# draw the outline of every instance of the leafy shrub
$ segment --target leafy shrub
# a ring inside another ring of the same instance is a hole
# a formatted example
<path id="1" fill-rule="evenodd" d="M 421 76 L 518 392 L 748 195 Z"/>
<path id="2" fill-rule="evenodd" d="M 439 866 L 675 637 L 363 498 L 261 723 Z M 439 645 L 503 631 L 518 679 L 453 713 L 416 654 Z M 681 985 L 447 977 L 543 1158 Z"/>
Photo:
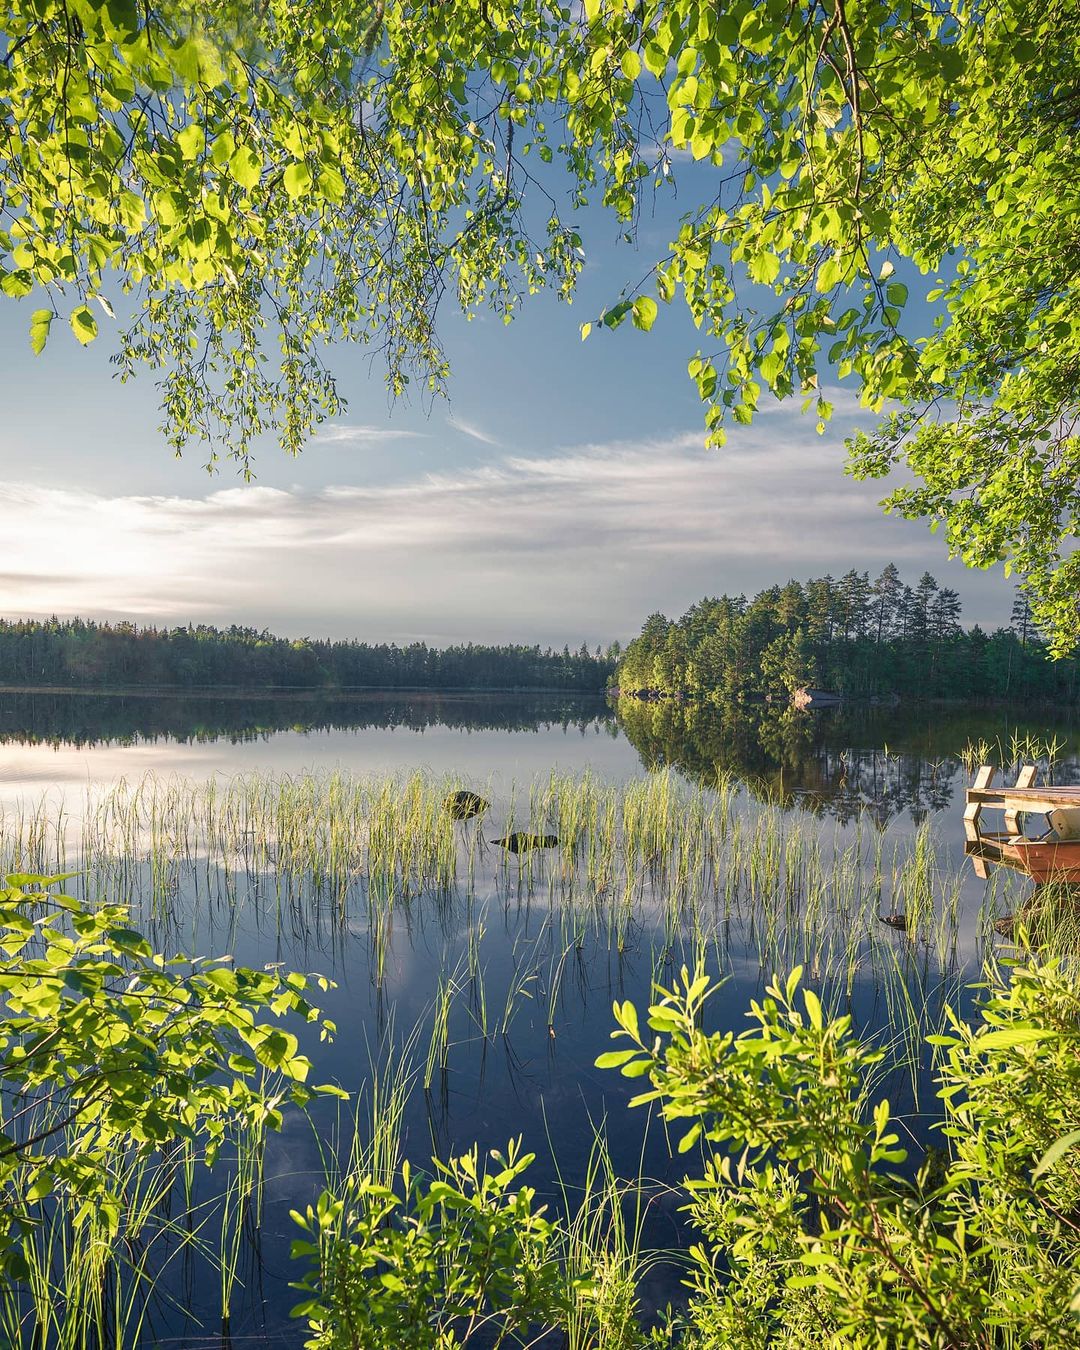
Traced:
<path id="1" fill-rule="evenodd" d="M 308 1350 L 445 1350 L 483 1338 L 484 1345 L 520 1344 L 546 1329 L 564 1325 L 568 1314 L 567 1289 L 556 1255 L 557 1229 L 535 1202 L 534 1189 L 517 1183 L 534 1157 L 512 1142 L 504 1154 L 492 1152 L 490 1170 L 475 1149 L 445 1164 L 437 1163 L 435 1179 L 419 1177 L 405 1161 L 400 1168 L 400 1190 L 381 1183 L 369 1172 L 352 1172 L 338 1195 L 324 1190 L 316 1205 L 292 1215 L 308 1236 L 293 1244 L 293 1255 L 313 1260 L 313 1268 L 300 1287 L 313 1295 L 293 1311 L 309 1320 Z"/>
<path id="2" fill-rule="evenodd" d="M 304 1085 L 310 1068 L 294 1034 L 267 1021 L 290 1013 L 320 1024 L 324 1038 L 335 1030 L 306 999 L 307 976 L 232 968 L 227 960 L 165 959 L 130 927 L 127 908 L 108 904 L 93 906 L 52 889 L 66 878 L 16 874 L 0 890 L 0 1333 L 13 1343 L 78 1343 L 97 1334 L 131 1344 L 137 1337 L 141 1291 L 152 1285 L 152 1270 L 122 1266 L 141 1246 L 142 1229 L 161 1231 L 170 1188 L 182 1168 L 199 1159 L 212 1164 L 226 1140 L 259 1139 L 267 1128 L 278 1128 L 285 1103 L 306 1104 L 315 1090 Z M 130 1286 L 110 1312 L 101 1303 L 110 1269 Z"/>
<path id="3" fill-rule="evenodd" d="M 827 1019 L 811 989 L 799 991 L 800 969 L 751 1006 L 752 1027 L 741 1034 L 704 1032 L 700 1024 L 710 980 L 683 971 L 679 988 L 659 992 L 643 1031 L 632 1003 L 616 1004 L 617 1038 L 630 1044 L 597 1062 L 651 1082 L 634 1104 L 658 1100 L 667 1120 L 690 1122 L 679 1148 L 709 1145 L 706 1176 L 691 1186 L 690 1211 L 702 1237 L 691 1253 L 693 1298 L 684 1328 L 686 1347 L 963 1347 L 1080 1345 L 1080 990 L 1066 967 L 1053 964 L 1013 970 L 1011 980 L 985 985 L 978 1022 L 970 1026 L 951 1014 L 948 1033 L 929 1038 L 937 1048 L 944 1155 L 930 1155 L 912 1175 L 886 1100 L 871 1104 L 867 1085 L 883 1051 L 859 1043 L 846 1016 Z"/>
<path id="4" fill-rule="evenodd" d="M 945 1034 L 931 1037 L 938 1059 L 941 1147 L 910 1163 L 887 1102 L 870 1097 L 885 1052 L 857 1040 L 847 1016 L 828 1018 L 797 970 L 751 1005 L 752 1027 L 741 1034 L 701 1029 L 711 981 L 700 971 L 658 994 L 643 1027 L 631 1002 L 614 1005 L 621 1048 L 599 1057 L 598 1066 L 650 1081 L 633 1104 L 658 1102 L 667 1121 L 687 1123 L 678 1147 L 707 1151 L 704 1178 L 687 1181 L 690 1215 L 700 1237 L 689 1252 L 691 1298 L 687 1311 L 649 1333 L 639 1325 L 627 1252 L 641 1265 L 651 1258 L 624 1241 L 618 1253 L 618 1314 L 605 1310 L 606 1239 L 573 1240 L 589 1224 L 548 1220 L 518 1179 L 529 1160 L 514 1146 L 485 1171 L 474 1150 L 426 1181 L 402 1167 L 402 1193 L 361 1170 L 297 1218 L 307 1233 L 295 1250 L 313 1263 L 304 1287 L 311 1296 L 297 1311 L 311 1321 L 310 1350 L 548 1344 L 606 1350 L 665 1345 L 694 1350 L 825 1347 L 956 1348 L 1080 1346 L 1080 986 L 1065 965 L 1050 962 L 986 984 L 973 1025 L 950 1013 Z"/>

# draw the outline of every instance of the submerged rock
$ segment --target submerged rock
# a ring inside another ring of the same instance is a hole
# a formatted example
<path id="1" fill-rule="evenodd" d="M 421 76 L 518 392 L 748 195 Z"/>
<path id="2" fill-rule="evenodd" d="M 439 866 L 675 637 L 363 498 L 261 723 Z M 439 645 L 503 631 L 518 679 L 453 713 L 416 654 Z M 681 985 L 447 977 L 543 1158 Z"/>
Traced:
<path id="1" fill-rule="evenodd" d="M 552 848 L 558 846 L 559 840 L 557 836 L 546 834 L 541 835 L 518 832 L 513 832 L 504 838 L 495 840 L 490 842 L 503 847 L 514 854 L 544 848 Z"/>
<path id="2" fill-rule="evenodd" d="M 460 790 L 453 793 L 446 799 L 445 808 L 455 819 L 462 820 L 473 818 L 484 813 L 489 808 L 490 803 L 475 792 L 468 790 Z"/>

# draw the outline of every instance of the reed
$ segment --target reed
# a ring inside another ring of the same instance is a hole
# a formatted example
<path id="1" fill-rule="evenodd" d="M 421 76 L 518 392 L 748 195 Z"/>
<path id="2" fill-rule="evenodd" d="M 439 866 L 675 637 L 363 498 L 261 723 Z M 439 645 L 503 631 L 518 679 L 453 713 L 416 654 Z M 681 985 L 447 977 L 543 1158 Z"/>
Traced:
<path id="1" fill-rule="evenodd" d="M 558 1150 L 553 1148 L 562 1199 L 562 1260 L 568 1288 L 565 1339 L 566 1350 L 588 1350 L 601 1345 L 607 1350 L 630 1350 L 641 1345 L 639 1292 L 650 1267 L 663 1260 L 663 1253 L 644 1249 L 644 1218 L 652 1189 L 639 1166 L 637 1178 L 621 1179 L 614 1168 L 604 1128 L 595 1126 L 584 1179 L 579 1189 L 567 1185 L 559 1168 Z"/>
<path id="2" fill-rule="evenodd" d="M 726 778 L 714 788 L 691 786 L 667 771 L 617 786 L 590 776 L 552 776 L 523 790 L 514 786 L 484 821 L 453 821 L 444 800 L 461 782 L 425 775 L 373 778 L 344 775 L 251 775 L 203 784 L 151 776 L 89 799 L 70 814 L 49 799 L 23 805 L 2 821 L 0 860 L 6 869 L 82 867 L 84 893 L 131 902 L 155 939 L 196 949 L 232 947 L 244 929 L 270 932 L 296 952 L 324 951 L 340 962 L 343 943 L 358 934 L 366 940 L 371 981 L 382 991 L 399 931 L 411 943 L 415 926 L 439 925 L 446 943 L 468 924 L 467 982 L 485 1028 L 505 1029 L 536 973 L 517 969 L 500 1018 L 489 1018 L 487 994 L 479 989 L 486 905 L 499 903 L 506 923 L 537 908 L 554 917 L 559 952 L 598 943 L 622 957 L 658 925 L 668 948 L 688 938 L 711 941 L 722 924 L 727 947 L 738 933 L 764 967 L 790 963 L 843 971 L 848 987 L 866 962 L 867 936 L 884 908 L 902 909 L 917 938 L 938 940 L 944 905 L 955 910 L 960 889 L 954 880 L 949 903 L 930 825 L 893 844 L 887 865 L 883 832 L 867 818 L 841 829 L 805 813 L 751 802 Z M 512 856 L 484 842 L 499 829 L 556 834 L 558 847 Z M 447 981 L 439 1005 L 453 996 Z M 437 1040 L 435 1065 L 446 1056 Z"/>

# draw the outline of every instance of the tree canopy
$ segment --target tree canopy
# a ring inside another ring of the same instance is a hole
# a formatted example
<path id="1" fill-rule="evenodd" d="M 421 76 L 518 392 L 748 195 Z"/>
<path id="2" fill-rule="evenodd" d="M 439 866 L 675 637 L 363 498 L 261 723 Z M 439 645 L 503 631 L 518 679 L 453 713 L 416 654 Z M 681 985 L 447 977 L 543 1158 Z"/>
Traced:
<path id="1" fill-rule="evenodd" d="M 898 695 L 906 699 L 1033 699 L 1073 706 L 1080 686 L 1080 662 L 1074 658 L 1051 661 L 1022 596 L 1017 599 L 1010 628 L 987 633 L 978 626 L 962 628 L 960 596 L 925 571 L 914 587 L 904 582 L 896 566 L 889 563 L 875 580 L 853 568 L 837 580 L 830 576 L 772 586 L 749 600 L 744 595 L 702 599 L 675 622 L 658 613 L 648 616 L 639 635 L 624 648 L 611 681 L 621 693 L 704 697 L 724 703 L 790 694 L 802 686 L 814 686 L 856 697 Z"/>
<path id="2" fill-rule="evenodd" d="M 904 471 L 887 508 L 943 526 L 949 550 L 974 566 L 1002 565 L 1027 580 L 1036 617 L 1061 652 L 1077 641 L 1080 367 L 1080 14 L 1071 0 L 946 0 L 930 7 L 908 0 L 586 0 L 583 9 L 540 0 L 426 3 L 271 0 L 251 12 L 228 0 L 137 5 L 134 0 L 25 0 L 7 7 L 0 91 L 5 114 L 0 219 L 0 284 L 7 295 L 47 294 L 31 321 L 31 343 L 40 350 L 58 313 L 89 343 L 117 285 L 126 289 L 116 360 L 124 377 L 146 364 L 160 377 L 166 435 L 178 450 L 194 435 L 246 462 L 254 436 L 273 426 L 293 452 L 341 399 L 323 358 L 325 343 L 369 339 L 385 354 L 392 392 L 416 377 L 438 390 L 448 374 L 434 319 L 447 289 L 467 312 L 488 304 L 508 318 L 523 295 L 550 285 L 571 296 L 586 249 L 580 209 L 599 202 L 632 233 L 644 195 L 676 177 L 687 154 L 710 172 L 665 253 L 584 329 L 654 325 L 660 303 L 685 302 L 703 338 L 689 362 L 714 444 L 728 423 L 749 423 L 766 394 L 802 398 L 825 429 L 832 380 L 847 380 L 883 423 L 850 443 L 849 469 L 868 478 Z"/>

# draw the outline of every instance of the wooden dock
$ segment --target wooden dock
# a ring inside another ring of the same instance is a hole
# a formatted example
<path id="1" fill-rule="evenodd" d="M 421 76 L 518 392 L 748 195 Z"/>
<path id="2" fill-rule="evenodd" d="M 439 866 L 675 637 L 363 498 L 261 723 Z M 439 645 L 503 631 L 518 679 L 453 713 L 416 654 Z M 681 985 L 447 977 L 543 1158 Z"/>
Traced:
<path id="1" fill-rule="evenodd" d="M 1021 816 L 1044 814 L 1059 807 L 1080 808 L 1080 786 L 1064 787 L 1036 786 L 1037 766 L 1024 765 L 1014 785 L 993 787 L 996 770 L 991 766 L 981 766 L 971 788 L 967 790 L 964 817 L 966 855 L 970 857 L 977 875 L 985 879 L 990 864 L 1006 866 L 1023 872 L 1039 884 L 1052 880 L 1080 883 L 1080 842 L 1027 838 L 1021 827 Z M 985 832 L 981 825 L 982 811 L 987 808 L 1003 810 L 1005 831 Z"/>

